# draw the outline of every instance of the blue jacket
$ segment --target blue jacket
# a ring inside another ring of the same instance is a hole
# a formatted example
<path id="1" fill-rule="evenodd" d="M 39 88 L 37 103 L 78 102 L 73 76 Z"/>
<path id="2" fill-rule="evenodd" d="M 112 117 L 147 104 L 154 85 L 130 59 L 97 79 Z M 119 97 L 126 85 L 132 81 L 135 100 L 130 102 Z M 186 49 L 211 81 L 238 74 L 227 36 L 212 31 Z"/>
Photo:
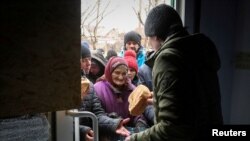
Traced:
<path id="1" fill-rule="evenodd" d="M 146 54 L 144 50 L 144 47 L 141 46 L 138 51 L 136 57 L 137 55 L 137 61 L 138 67 L 141 67 L 144 63 L 146 58 Z M 124 57 L 125 49 L 123 48 L 119 54 L 118 56 L 123 57 Z"/>

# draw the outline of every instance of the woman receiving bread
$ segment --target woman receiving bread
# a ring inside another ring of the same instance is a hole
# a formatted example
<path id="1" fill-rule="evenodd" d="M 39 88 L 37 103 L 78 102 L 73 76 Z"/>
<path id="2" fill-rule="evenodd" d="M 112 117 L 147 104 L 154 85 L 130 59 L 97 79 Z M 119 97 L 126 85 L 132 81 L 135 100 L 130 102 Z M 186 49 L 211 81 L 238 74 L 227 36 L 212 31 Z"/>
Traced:
<path id="1" fill-rule="evenodd" d="M 107 114 L 114 116 L 112 117 L 127 119 L 125 118 L 130 118 L 130 121 L 127 126 L 134 127 L 136 126 L 136 123 L 143 123 L 147 123 L 143 120 L 142 116 L 132 116 L 129 111 L 129 105 L 128 98 L 130 94 L 135 88 L 135 87 L 131 82 L 127 75 L 128 75 L 128 65 L 124 58 L 118 57 L 112 57 L 108 62 L 105 68 L 105 79 L 98 82 L 94 85 L 95 91 L 101 102 L 102 106 Z"/>

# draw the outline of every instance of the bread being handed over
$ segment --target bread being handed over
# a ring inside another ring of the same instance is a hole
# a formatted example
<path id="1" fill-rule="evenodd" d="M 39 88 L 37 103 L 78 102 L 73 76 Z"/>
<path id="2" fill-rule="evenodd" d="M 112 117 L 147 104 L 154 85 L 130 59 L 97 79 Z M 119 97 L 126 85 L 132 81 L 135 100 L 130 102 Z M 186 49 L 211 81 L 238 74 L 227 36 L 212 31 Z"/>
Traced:
<path id="1" fill-rule="evenodd" d="M 85 77 L 82 77 L 81 80 L 81 96 L 83 97 L 88 93 L 90 85 L 90 81 Z"/>
<path id="2" fill-rule="evenodd" d="M 151 95 L 150 91 L 146 86 L 142 85 L 138 85 L 130 95 L 128 99 L 129 103 L 129 108 L 130 114 L 134 116 L 141 115 L 144 111 L 147 105 L 147 100 Z"/>

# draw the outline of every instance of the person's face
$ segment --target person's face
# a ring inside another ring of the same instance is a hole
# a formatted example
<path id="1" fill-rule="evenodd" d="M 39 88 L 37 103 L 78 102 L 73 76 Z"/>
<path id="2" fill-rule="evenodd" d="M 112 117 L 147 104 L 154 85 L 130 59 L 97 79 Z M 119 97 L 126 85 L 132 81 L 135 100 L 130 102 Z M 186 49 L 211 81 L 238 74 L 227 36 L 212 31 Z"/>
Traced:
<path id="1" fill-rule="evenodd" d="M 136 74 L 136 73 L 135 69 L 131 68 L 129 68 L 128 71 L 128 76 L 130 80 L 133 80 Z"/>
<path id="2" fill-rule="evenodd" d="M 97 75 L 99 73 L 100 69 L 100 68 L 97 64 L 93 63 L 92 62 L 90 71 L 93 75 Z"/>
<path id="3" fill-rule="evenodd" d="M 128 41 L 125 45 L 127 50 L 134 50 L 136 53 L 139 48 L 139 46 L 137 42 L 133 41 Z"/>
<path id="4" fill-rule="evenodd" d="M 126 82 L 127 77 L 128 69 L 125 65 L 121 65 L 117 67 L 112 73 L 112 80 L 115 85 L 120 86 L 124 85 Z"/>
<path id="5" fill-rule="evenodd" d="M 81 68 L 87 75 L 89 73 L 91 66 L 91 57 L 88 57 L 80 59 L 81 67 Z"/>
<path id="6" fill-rule="evenodd" d="M 149 37 L 149 43 L 155 52 L 156 51 L 161 47 L 161 41 L 155 36 L 151 37 Z"/>

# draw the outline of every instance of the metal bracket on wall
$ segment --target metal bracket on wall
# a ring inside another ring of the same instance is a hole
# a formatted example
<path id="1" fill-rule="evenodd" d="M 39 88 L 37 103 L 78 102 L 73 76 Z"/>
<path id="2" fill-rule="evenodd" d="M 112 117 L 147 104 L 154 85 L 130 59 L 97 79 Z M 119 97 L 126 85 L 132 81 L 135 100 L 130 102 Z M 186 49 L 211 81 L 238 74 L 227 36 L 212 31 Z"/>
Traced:
<path id="1" fill-rule="evenodd" d="M 99 137 L 98 120 L 96 116 L 96 115 L 91 112 L 85 111 L 72 110 L 68 110 L 67 112 L 66 110 L 66 115 L 72 116 L 74 119 L 75 124 L 74 122 L 74 124 L 75 128 L 74 126 L 75 134 L 75 141 L 80 141 L 79 125 L 79 118 L 82 117 L 88 117 L 92 119 L 93 125 L 94 137 L 94 141 L 99 141 Z"/>

